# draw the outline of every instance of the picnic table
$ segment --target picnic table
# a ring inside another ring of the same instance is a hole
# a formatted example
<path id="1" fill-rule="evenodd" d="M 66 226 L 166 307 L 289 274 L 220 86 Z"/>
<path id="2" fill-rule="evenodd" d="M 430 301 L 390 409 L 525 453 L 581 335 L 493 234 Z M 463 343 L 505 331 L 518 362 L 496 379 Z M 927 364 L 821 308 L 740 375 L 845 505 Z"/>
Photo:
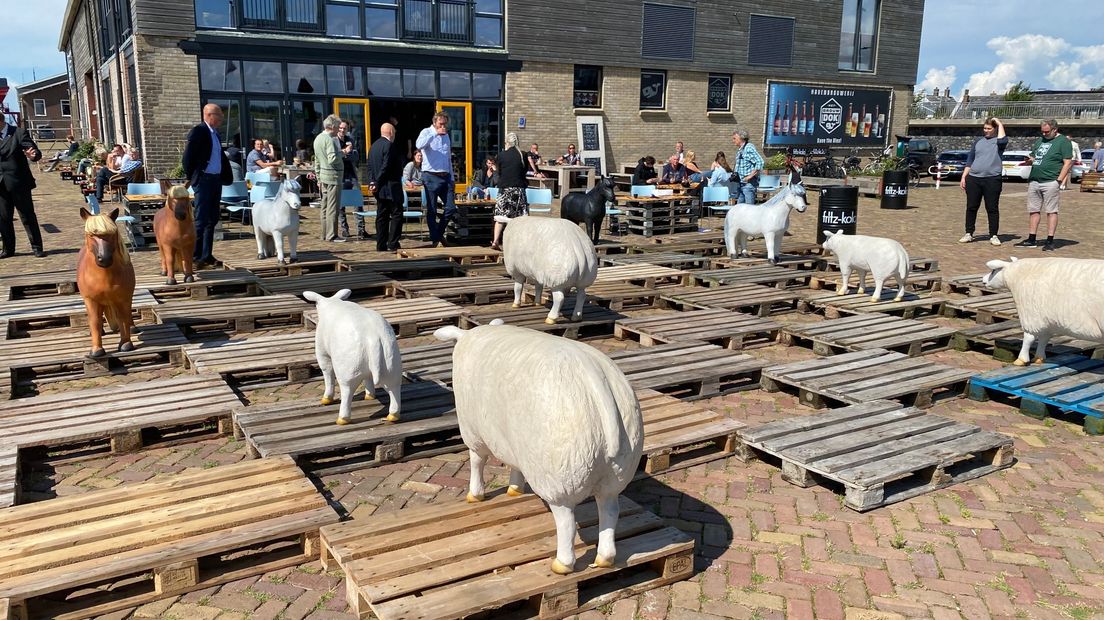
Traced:
<path id="1" fill-rule="evenodd" d="M 588 191 L 594 187 L 595 183 L 595 170 L 593 166 L 579 165 L 546 165 L 541 166 L 542 171 L 551 172 L 555 172 L 558 176 L 558 186 L 559 190 L 558 197 L 562 198 L 568 193 L 574 191 Z M 586 182 L 585 189 L 582 187 L 571 187 L 571 179 L 575 173 L 586 173 Z"/>

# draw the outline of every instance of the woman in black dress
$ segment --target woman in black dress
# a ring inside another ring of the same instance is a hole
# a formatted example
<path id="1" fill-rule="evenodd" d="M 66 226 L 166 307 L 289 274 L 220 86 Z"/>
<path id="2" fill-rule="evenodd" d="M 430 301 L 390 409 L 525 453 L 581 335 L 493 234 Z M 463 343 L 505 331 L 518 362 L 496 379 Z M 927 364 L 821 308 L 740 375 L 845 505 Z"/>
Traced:
<path id="1" fill-rule="evenodd" d="M 501 241 L 505 223 L 498 221 L 498 217 L 513 218 L 529 214 L 526 192 L 528 185 L 526 178 L 527 163 L 525 156 L 518 147 L 518 136 L 512 132 L 506 136 L 505 150 L 497 155 L 498 179 L 498 193 L 494 212 L 496 219 L 491 247 L 501 251 Z"/>

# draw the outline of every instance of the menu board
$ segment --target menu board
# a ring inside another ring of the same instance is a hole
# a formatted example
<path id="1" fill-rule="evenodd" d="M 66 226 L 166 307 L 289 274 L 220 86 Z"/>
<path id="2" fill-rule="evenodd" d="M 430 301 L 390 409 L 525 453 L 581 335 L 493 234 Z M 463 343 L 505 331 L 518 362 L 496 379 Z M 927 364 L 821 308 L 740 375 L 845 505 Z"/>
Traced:
<path id="1" fill-rule="evenodd" d="M 582 151 L 597 151 L 601 149 L 599 133 L 599 125 L 596 123 L 585 123 L 581 125 L 582 139 L 581 137 Z"/>
<path id="2" fill-rule="evenodd" d="M 578 142 L 580 146 L 579 154 L 585 165 L 594 166 L 599 176 L 604 175 L 606 167 L 605 162 L 604 127 L 604 119 L 600 116 L 576 116 L 577 126 Z"/>

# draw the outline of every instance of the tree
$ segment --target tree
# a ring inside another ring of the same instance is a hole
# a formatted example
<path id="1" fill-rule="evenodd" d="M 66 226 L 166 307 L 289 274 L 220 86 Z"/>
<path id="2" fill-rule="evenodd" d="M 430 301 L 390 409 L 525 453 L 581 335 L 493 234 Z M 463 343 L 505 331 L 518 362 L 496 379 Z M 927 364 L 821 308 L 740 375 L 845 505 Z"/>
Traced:
<path id="1" fill-rule="evenodd" d="M 1014 85 L 1010 87 L 1003 97 L 1004 101 L 1033 101 L 1033 96 L 1031 86 L 1024 83 L 1022 79 Z"/>

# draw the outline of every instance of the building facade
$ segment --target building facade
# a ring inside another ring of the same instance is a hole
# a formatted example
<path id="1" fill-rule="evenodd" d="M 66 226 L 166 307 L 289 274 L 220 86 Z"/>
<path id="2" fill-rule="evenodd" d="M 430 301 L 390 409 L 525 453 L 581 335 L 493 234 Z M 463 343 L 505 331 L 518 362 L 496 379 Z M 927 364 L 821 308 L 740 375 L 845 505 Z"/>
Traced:
<path id="1" fill-rule="evenodd" d="M 300 139 L 310 143 L 326 114 L 334 111 L 352 123 L 356 140 L 365 145 L 377 137 L 380 122 L 396 122 L 400 145 L 411 155 L 414 139 L 437 109 L 450 114 L 456 170 L 462 182 L 478 169 L 483 157 L 499 151 L 506 131 L 517 131 L 524 142 L 538 142 L 546 156 L 556 155 L 577 138 L 579 117 L 600 117 L 607 173 L 650 153 L 662 158 L 680 139 L 708 165 L 717 150 L 731 149 L 731 131 L 744 127 L 758 144 L 764 136 L 771 83 L 798 83 L 836 89 L 875 88 L 887 92 L 883 127 L 904 133 L 917 62 L 923 1 L 843 0 L 815 3 L 781 0 L 766 7 L 746 0 L 722 0 L 707 6 L 691 0 L 538 3 L 525 0 L 139 0 L 69 0 L 59 47 L 67 54 L 79 125 L 86 137 L 141 143 L 154 175 L 176 166 L 186 131 L 199 120 L 201 105 L 213 101 L 224 108 L 226 144 L 248 149 L 253 138 L 269 139 L 290 157 Z"/>
<path id="2" fill-rule="evenodd" d="M 72 112 L 69 82 L 64 73 L 21 85 L 17 88 L 20 110 L 24 127 L 32 131 L 37 140 L 64 139 L 71 128 L 72 120 Z"/>

